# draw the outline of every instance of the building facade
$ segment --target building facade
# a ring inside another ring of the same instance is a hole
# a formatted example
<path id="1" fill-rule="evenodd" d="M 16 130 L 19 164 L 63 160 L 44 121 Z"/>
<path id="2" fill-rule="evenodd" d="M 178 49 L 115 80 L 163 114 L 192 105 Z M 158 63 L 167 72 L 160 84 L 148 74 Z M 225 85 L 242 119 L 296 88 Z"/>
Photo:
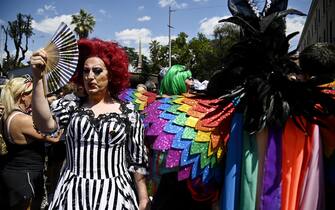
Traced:
<path id="1" fill-rule="evenodd" d="M 324 42 L 335 43 L 335 0 L 312 0 L 312 2 L 306 20 L 299 42 L 298 46 L 298 50 L 301 52 L 305 47 L 318 42 Z"/>

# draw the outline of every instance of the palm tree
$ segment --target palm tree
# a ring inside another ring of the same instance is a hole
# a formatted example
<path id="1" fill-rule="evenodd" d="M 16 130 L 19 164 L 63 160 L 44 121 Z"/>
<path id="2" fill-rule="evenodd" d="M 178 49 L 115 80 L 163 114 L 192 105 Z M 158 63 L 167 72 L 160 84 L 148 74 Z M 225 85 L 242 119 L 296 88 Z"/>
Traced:
<path id="1" fill-rule="evenodd" d="M 95 25 L 95 20 L 94 16 L 93 16 L 82 9 L 80 9 L 80 11 L 78 15 L 72 15 L 72 19 L 71 24 L 74 24 L 75 26 L 74 31 L 76 32 L 80 39 L 83 38 L 87 38 L 89 34 L 90 33 L 92 32 Z"/>

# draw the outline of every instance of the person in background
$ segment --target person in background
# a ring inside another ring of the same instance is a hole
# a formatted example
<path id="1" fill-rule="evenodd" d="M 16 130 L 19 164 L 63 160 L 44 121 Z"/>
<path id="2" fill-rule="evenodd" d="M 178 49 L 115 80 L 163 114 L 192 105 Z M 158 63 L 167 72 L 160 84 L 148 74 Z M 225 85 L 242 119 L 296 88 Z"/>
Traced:
<path id="1" fill-rule="evenodd" d="M 143 84 L 141 83 L 136 86 L 136 90 L 139 92 L 146 92 L 147 91 L 147 87 Z"/>
<path id="2" fill-rule="evenodd" d="M 305 80 L 309 80 L 323 87 L 328 91 L 332 90 L 334 98 L 335 96 L 334 92 L 335 76 L 335 45 L 330 43 L 315 43 L 304 48 L 299 55 L 299 64 L 304 74 L 302 78 Z M 325 197 L 325 209 L 335 209 L 335 202 L 333 198 L 335 191 L 335 149 L 335 115 L 330 115 L 328 116 L 324 116 L 321 120 L 324 125 L 319 127 L 323 150 L 323 158 L 324 176 L 322 179 L 324 183 L 324 191 L 321 195 Z M 311 195 L 316 196 L 319 192 L 313 191 Z"/>
<path id="3" fill-rule="evenodd" d="M 83 86 L 85 90 L 85 97 L 72 101 L 60 99 L 55 107 L 51 111 L 43 94 L 43 84 L 41 74 L 45 69 L 46 61 L 48 57 L 43 49 L 32 54 L 31 61 L 34 79 L 33 100 L 33 118 L 38 130 L 47 135 L 51 135 L 60 128 L 66 128 L 66 162 L 64 166 L 52 201 L 48 209 L 138 209 L 143 210 L 149 208 L 149 200 L 146 187 L 145 177 L 147 173 L 148 163 L 147 151 L 143 141 L 144 128 L 140 116 L 134 109 L 134 105 L 121 102 L 117 97 L 120 91 L 129 85 L 128 60 L 125 52 L 117 43 L 95 39 L 82 39 L 78 41 L 79 53 L 79 59 L 77 69 L 76 83 Z M 136 193 L 133 185 L 135 185 Z"/>
<path id="4" fill-rule="evenodd" d="M 185 66 L 181 65 L 173 65 L 166 73 L 161 81 L 159 93 L 162 95 L 164 94 L 169 95 L 179 95 L 183 93 L 187 93 L 190 88 L 193 84 L 192 74 L 191 71 L 186 69 Z"/>
<path id="5" fill-rule="evenodd" d="M 212 209 L 212 205 L 211 201 L 201 202 L 193 199 L 191 191 L 188 186 L 190 186 L 190 180 L 178 181 L 177 176 L 177 172 L 170 172 L 162 175 L 156 192 L 153 197 L 152 206 L 152 210 L 168 210 L 172 209 L 177 210 L 203 210 Z M 160 88 L 160 94 L 164 96 L 168 97 L 172 95 L 180 95 L 188 92 L 193 84 L 192 75 L 191 71 L 187 69 L 182 65 L 173 65 L 166 73 L 162 81 Z"/>
<path id="6" fill-rule="evenodd" d="M 60 94 L 54 93 L 51 93 L 47 94 L 47 99 L 49 104 L 50 104 L 54 101 L 58 99 L 58 95 Z"/>
<path id="7" fill-rule="evenodd" d="M 3 121 L 2 119 L 3 115 L 4 107 L 0 101 L 0 172 L 1 170 L 2 169 L 5 158 L 4 156 L 8 153 L 6 143 L 3 136 Z"/>
<path id="8" fill-rule="evenodd" d="M 3 116 L 3 134 L 6 140 L 8 152 L 6 162 L 0 175 L 2 188 L 5 194 L 0 195 L 0 199 L 7 199 L 9 209 L 39 209 L 44 195 L 44 182 L 43 178 L 44 160 L 45 153 L 44 142 L 55 142 L 59 141 L 60 133 L 53 137 L 47 137 L 37 132 L 34 128 L 32 117 L 30 114 L 33 85 L 32 81 L 30 77 L 17 77 L 8 81 L 3 88 L 1 94 L 1 101 L 4 107 Z M 1 208 L 7 208 L 3 206 Z"/>
<path id="9" fill-rule="evenodd" d="M 78 85 L 73 82 L 70 82 L 62 88 L 62 96 L 67 100 L 77 100 L 81 97 L 83 97 L 85 96 L 84 87 L 83 89 L 82 85 Z"/>
<path id="10" fill-rule="evenodd" d="M 5 139 L 3 135 L 3 130 L 4 130 L 2 117 L 3 115 L 4 107 L 0 101 L 0 174 L 2 174 L 2 171 L 4 166 L 6 162 L 8 152 L 7 147 L 7 145 Z M 4 207 L 5 208 L 9 208 L 5 196 L 1 196 L 3 195 L 6 195 L 6 189 L 4 189 L 1 177 L 0 180 L 0 206 Z"/>
<path id="11" fill-rule="evenodd" d="M 165 67 L 163 67 L 159 64 L 158 66 L 160 70 L 158 74 L 158 91 L 160 88 L 161 82 L 162 80 L 169 68 Z"/>
<path id="12" fill-rule="evenodd" d="M 299 65 L 305 75 L 305 80 L 312 80 L 320 84 L 325 84 L 333 82 L 335 77 L 335 45 L 330 43 L 316 43 L 306 47 L 299 55 Z"/>
<path id="13" fill-rule="evenodd" d="M 145 85 L 147 89 L 147 91 L 154 92 L 158 91 L 157 90 L 156 84 L 151 80 L 147 80 L 145 83 Z"/>

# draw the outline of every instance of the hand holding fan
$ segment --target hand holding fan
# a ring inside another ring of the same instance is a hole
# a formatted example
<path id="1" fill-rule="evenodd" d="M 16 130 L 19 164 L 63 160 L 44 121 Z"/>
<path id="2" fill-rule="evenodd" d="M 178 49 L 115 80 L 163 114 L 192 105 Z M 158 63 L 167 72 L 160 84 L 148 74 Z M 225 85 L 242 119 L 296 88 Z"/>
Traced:
<path id="1" fill-rule="evenodd" d="M 66 24 L 62 22 L 53 36 L 51 40 L 48 44 L 44 49 L 48 56 L 46 67 L 46 69 L 43 73 L 44 85 L 44 89 L 45 95 L 50 92 L 54 92 L 68 83 L 75 71 L 78 61 L 79 53 L 78 48 L 77 41 L 74 34 L 71 30 Z"/>

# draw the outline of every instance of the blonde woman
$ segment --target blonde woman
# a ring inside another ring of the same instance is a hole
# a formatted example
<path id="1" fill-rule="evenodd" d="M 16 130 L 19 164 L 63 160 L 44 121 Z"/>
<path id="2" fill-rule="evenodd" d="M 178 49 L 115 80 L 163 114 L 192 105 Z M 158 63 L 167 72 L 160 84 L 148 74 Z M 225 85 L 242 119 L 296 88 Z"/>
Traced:
<path id="1" fill-rule="evenodd" d="M 43 193 L 43 169 L 45 150 L 43 141 L 56 142 L 60 139 L 58 138 L 44 137 L 35 130 L 30 112 L 32 96 L 32 88 L 33 84 L 30 77 L 18 77 L 8 81 L 3 88 L 1 94 L 1 101 L 4 107 L 3 115 L 4 135 L 7 144 L 8 154 L 8 158 L 0 175 L 2 186 L 6 195 L 0 195 L 0 199 L 7 201 L 9 209 L 40 209 L 40 206 Z"/>

